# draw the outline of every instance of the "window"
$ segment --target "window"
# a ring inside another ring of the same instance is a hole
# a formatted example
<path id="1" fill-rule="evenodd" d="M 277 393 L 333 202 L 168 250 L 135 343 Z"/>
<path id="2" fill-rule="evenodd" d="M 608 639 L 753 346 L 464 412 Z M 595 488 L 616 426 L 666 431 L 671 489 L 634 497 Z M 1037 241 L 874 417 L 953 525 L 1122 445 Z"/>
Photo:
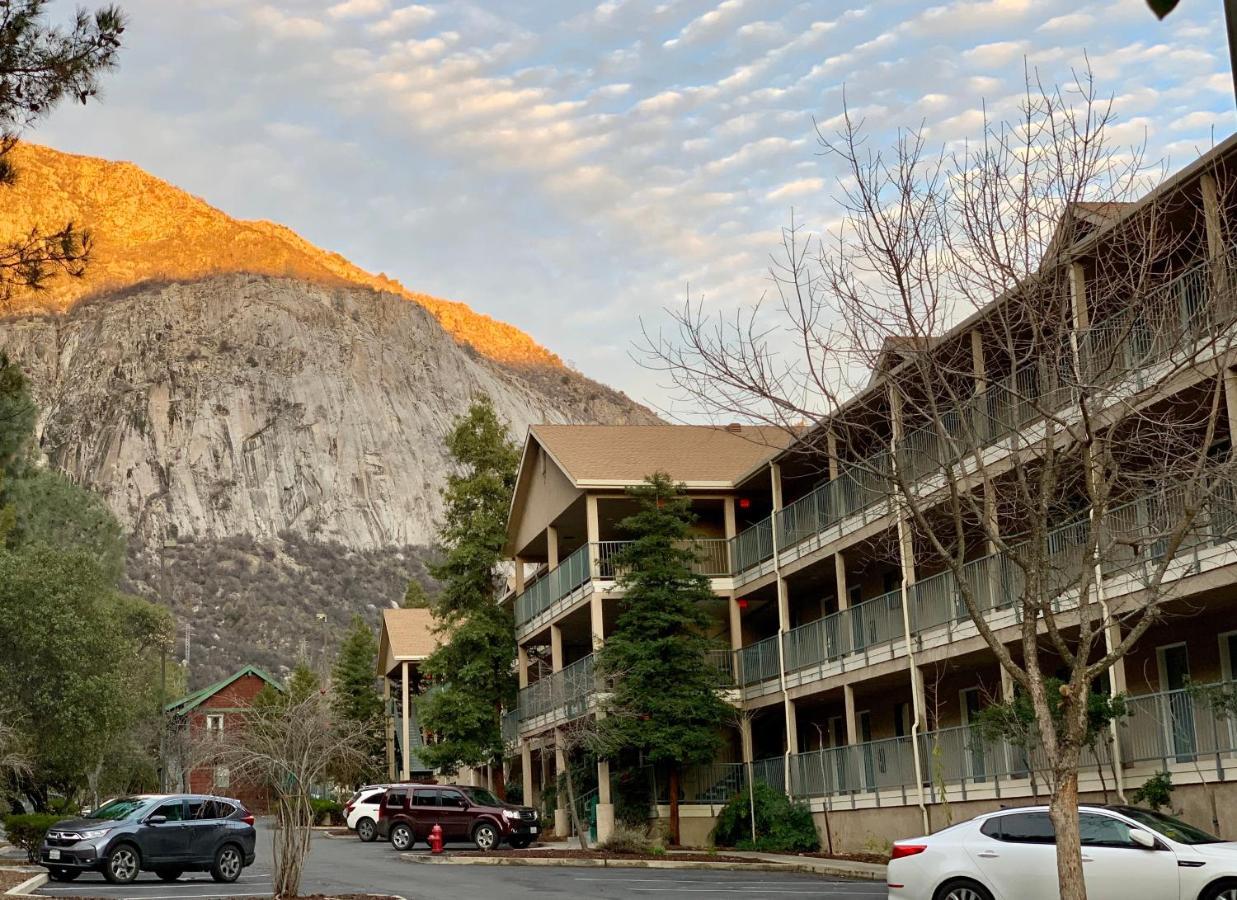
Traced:
<path id="1" fill-rule="evenodd" d="M 204 811 L 206 804 L 205 800 L 197 799 L 192 799 L 187 801 L 187 819 L 192 820 L 205 818 Z"/>
<path id="2" fill-rule="evenodd" d="M 402 792 L 391 792 L 387 794 L 385 803 L 388 808 L 402 808 L 405 802 L 406 794 Z"/>
<path id="3" fill-rule="evenodd" d="M 365 793 L 356 802 L 362 804 L 376 804 L 380 803 L 384 792 L 381 790 L 370 792 Z"/>
<path id="4" fill-rule="evenodd" d="M 202 804 L 197 816 L 191 816 L 191 818 L 206 819 L 212 820 L 217 819 L 225 819 L 231 816 L 234 811 L 234 807 L 230 804 L 224 801 L 216 800 L 209 800 Z"/>
<path id="5" fill-rule="evenodd" d="M 1046 844 L 1055 844 L 1054 830 L 1047 812 L 1013 814 L 999 817 L 989 821 L 998 824 L 1000 831 L 998 839 L 1008 842 Z M 989 830 L 983 832 L 995 837 Z"/>
<path id="6" fill-rule="evenodd" d="M 413 805 L 420 807 L 436 807 L 440 805 L 438 798 L 438 792 L 435 790 L 419 790 L 414 792 Z"/>
<path id="7" fill-rule="evenodd" d="M 458 791 L 440 791 L 440 805 L 452 808 L 463 808 L 467 805 L 463 797 Z"/>
<path id="8" fill-rule="evenodd" d="M 1160 833 L 1179 843 L 1190 845 L 1221 843 L 1221 839 L 1170 816 L 1148 810 L 1132 807 L 1121 806 L 1116 808 L 1118 812 Z"/>
<path id="9" fill-rule="evenodd" d="M 205 718 L 206 730 L 209 737 L 216 738 L 221 737 L 224 729 L 224 716 L 221 714 L 208 714 Z"/>
<path id="10" fill-rule="evenodd" d="M 183 817 L 183 803 L 179 800 L 163 803 L 152 812 L 152 816 L 163 816 L 168 822 L 177 821 L 182 821 Z"/>
<path id="11" fill-rule="evenodd" d="M 1104 815 L 1092 813 L 1083 813 L 1079 816 L 1081 845 L 1086 846 L 1142 848 L 1130 839 L 1131 826 L 1124 822 Z"/>

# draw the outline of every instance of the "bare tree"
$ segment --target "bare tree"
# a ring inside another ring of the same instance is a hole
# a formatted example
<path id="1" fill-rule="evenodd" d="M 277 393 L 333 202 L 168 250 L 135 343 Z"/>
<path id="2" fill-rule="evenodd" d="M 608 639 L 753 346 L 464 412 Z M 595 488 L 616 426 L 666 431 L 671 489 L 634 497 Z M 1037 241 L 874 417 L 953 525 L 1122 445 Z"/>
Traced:
<path id="1" fill-rule="evenodd" d="M 274 891 L 275 897 L 297 896 L 313 823 L 309 788 L 323 781 L 331 770 L 362 763 L 375 723 L 363 723 L 341 718 L 333 710 L 329 692 L 324 689 L 264 700 L 259 694 L 259 701 L 243 713 L 243 722 L 222 732 L 199 733 L 198 758 L 209 764 L 228 767 L 231 779 L 269 787 L 276 799 L 276 819 Z"/>
<path id="2" fill-rule="evenodd" d="M 1139 149 L 1115 148 L 1108 138 L 1113 112 L 1085 71 L 1066 89 L 1045 88 L 1032 77 L 1017 117 L 987 124 L 977 143 L 933 152 L 921 133 L 902 132 L 887 151 L 872 150 L 862 123 L 845 111 L 837 133 L 820 133 L 821 152 L 840 163 L 841 226 L 817 242 L 793 224 L 785 232 L 785 260 L 773 266 L 777 302 L 734 317 L 713 317 L 691 302 L 675 314 L 676 334 L 646 333 L 648 355 L 685 397 L 724 422 L 739 417 L 796 431 L 800 467 L 830 464 L 836 475 L 794 513 L 823 528 L 860 509 L 888 512 L 886 551 L 902 571 L 908 654 L 914 631 L 967 619 L 1035 710 L 1037 737 L 1049 761 L 1050 813 L 1057 834 L 1059 891 L 1066 900 L 1085 898 L 1079 841 L 1078 772 L 1087 741 L 1087 694 L 1163 615 L 1194 552 L 1232 527 L 1233 490 L 1224 413 L 1224 376 L 1232 351 L 1234 302 L 1225 232 L 1231 181 L 1218 163 L 1191 175 L 1193 188 L 1145 193 L 1158 172 Z M 1063 671 L 1059 715 L 1050 708 L 1048 675 Z M 915 581 L 946 572 L 941 592 L 915 592 Z M 790 525 L 789 512 L 774 514 L 774 528 Z"/>
<path id="3" fill-rule="evenodd" d="M 22 745 L 21 731 L 14 726 L 12 713 L 0 707 L 0 780 L 6 781 L 30 775 L 32 769 L 31 760 Z"/>

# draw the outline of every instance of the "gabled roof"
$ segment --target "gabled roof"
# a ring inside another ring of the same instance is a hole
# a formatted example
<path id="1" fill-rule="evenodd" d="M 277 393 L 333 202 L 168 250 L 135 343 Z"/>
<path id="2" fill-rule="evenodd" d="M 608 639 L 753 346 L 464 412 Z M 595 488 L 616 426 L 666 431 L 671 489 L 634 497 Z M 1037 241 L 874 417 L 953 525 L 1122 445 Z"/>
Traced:
<path id="1" fill-rule="evenodd" d="M 164 708 L 166 712 L 180 714 L 190 712 L 211 697 L 246 675 L 256 676 L 282 693 L 286 689 L 271 676 L 257 666 L 247 665 L 230 676 L 179 699 L 166 704 Z"/>
<path id="2" fill-rule="evenodd" d="M 530 440 L 536 440 L 577 487 L 619 487 L 641 483 L 647 476 L 659 471 L 666 472 L 674 481 L 697 487 L 730 487 L 755 466 L 771 458 L 791 443 L 791 436 L 785 429 L 769 426 L 655 425 L 535 425 L 530 428 Z"/>
<path id="3" fill-rule="evenodd" d="M 431 610 L 422 608 L 384 609 L 378 656 L 379 676 L 389 674 L 396 662 L 425 660 L 436 648 L 438 641 L 435 631 L 436 623 Z"/>

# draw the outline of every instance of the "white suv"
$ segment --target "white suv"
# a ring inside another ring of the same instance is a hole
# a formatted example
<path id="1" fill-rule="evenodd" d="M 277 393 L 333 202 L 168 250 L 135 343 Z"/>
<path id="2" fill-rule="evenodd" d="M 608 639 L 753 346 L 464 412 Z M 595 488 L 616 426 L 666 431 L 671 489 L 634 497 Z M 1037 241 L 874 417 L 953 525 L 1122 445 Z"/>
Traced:
<path id="1" fill-rule="evenodd" d="M 890 900 L 1040 900 L 1058 895 L 1054 830 L 1046 806 L 1001 810 L 945 829 L 927 837 L 896 841 L 886 873 Z M 1080 806 L 1080 826 L 1084 874 L 1088 900 L 1126 900 L 1144 898 L 1159 900 L 1237 900 L 1237 842 L 1226 842 L 1169 816 L 1129 806 Z"/>
<path id="2" fill-rule="evenodd" d="M 368 785 L 357 790 L 345 806 L 344 810 L 347 828 L 356 832 L 362 842 L 373 842 L 377 836 L 376 825 L 380 803 L 389 785 Z"/>

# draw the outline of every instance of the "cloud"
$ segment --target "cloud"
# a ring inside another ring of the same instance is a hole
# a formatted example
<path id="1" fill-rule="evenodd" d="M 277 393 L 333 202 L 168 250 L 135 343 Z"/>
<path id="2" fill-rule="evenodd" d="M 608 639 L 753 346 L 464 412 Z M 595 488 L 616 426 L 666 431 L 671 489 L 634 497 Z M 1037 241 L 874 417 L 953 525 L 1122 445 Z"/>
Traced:
<path id="1" fill-rule="evenodd" d="M 369 26 L 369 30 L 372 34 L 380 36 L 388 36 L 420 28 L 435 18 L 436 14 L 434 10 L 426 6 L 414 4 L 399 8 L 393 11 L 384 19 Z M 368 0 L 360 0 L 361 3 Z"/>
<path id="2" fill-rule="evenodd" d="M 819 193 L 825 185 L 824 179 L 816 177 L 795 180 L 779 186 L 767 194 L 767 198 L 772 201 L 780 202 L 799 197 Z"/>
<path id="3" fill-rule="evenodd" d="M 388 0 L 345 0 L 328 8 L 327 13 L 333 18 L 343 18 L 369 16 L 384 12 L 388 6 Z"/>
<path id="4" fill-rule="evenodd" d="M 654 380 L 626 358 L 641 318 L 655 326 L 689 283 L 715 308 L 751 303 L 767 286 L 765 267 L 790 209 L 810 228 L 826 228 L 839 214 L 828 188 L 845 174 L 816 145 L 815 122 L 828 134 L 839 124 L 843 95 L 879 150 L 902 128 L 923 126 L 934 148 L 979 135 L 984 114 L 1003 116 L 1014 109 L 1023 87 L 1024 59 L 1048 83 L 1060 81 L 1088 54 L 1103 94 L 1113 94 L 1121 140 L 1147 135 L 1152 154 L 1171 153 L 1178 164 L 1233 128 L 1231 77 L 1213 39 L 1223 26 L 1216 4 L 1183 4 L 1168 25 L 1156 22 L 1133 0 L 910 0 L 898 4 L 853 0 L 811 4 L 793 0 L 611 0 L 583 6 L 556 0 L 520 4 L 389 0 L 125 0 L 135 23 L 122 68 L 108 77 L 105 104 L 61 110 L 34 136 L 75 151 L 130 159 L 239 215 L 278 220 L 369 268 L 389 272 L 414 288 L 456 298 L 524 328 L 569 359 L 580 345 L 597 349 L 579 362 L 587 372 L 646 399 L 666 400 Z"/>

